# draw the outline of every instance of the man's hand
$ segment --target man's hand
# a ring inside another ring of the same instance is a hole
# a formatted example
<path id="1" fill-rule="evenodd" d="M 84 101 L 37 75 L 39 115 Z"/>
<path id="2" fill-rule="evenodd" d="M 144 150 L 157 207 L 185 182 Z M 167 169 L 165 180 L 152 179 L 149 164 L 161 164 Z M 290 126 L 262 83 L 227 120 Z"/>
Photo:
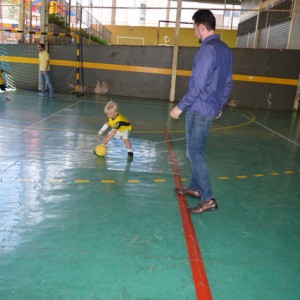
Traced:
<path id="1" fill-rule="evenodd" d="M 218 115 L 214 118 L 217 119 L 219 119 L 221 117 L 222 113 L 222 111 L 219 111 Z"/>
<path id="2" fill-rule="evenodd" d="M 174 119 L 179 119 L 179 115 L 182 113 L 182 109 L 181 111 L 177 106 L 175 106 L 170 113 L 170 116 Z"/>

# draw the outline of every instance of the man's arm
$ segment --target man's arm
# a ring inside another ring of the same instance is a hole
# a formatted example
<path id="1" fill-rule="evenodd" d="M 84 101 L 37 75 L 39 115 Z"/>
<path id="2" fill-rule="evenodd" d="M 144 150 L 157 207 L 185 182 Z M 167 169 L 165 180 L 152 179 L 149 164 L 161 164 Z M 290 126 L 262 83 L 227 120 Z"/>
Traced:
<path id="1" fill-rule="evenodd" d="M 48 72 L 48 69 L 50 65 L 50 60 L 48 60 L 50 59 L 46 60 L 45 69 L 44 71 L 45 73 Z"/>
<path id="2" fill-rule="evenodd" d="M 207 83 L 211 80 L 213 70 L 213 66 L 215 59 L 215 51 L 213 47 L 206 46 L 202 46 L 198 52 L 194 60 L 192 72 L 192 75 L 190 79 L 189 88 L 187 92 L 183 97 L 179 103 L 178 108 L 182 111 L 189 107 L 200 97 L 202 92 L 204 94 Z"/>
<path id="3" fill-rule="evenodd" d="M 222 106 L 222 108 L 226 105 L 229 99 L 232 89 L 233 84 L 233 80 L 232 78 L 233 74 L 232 65 L 233 67 L 232 58 L 232 54 L 230 51 L 230 55 L 228 59 L 227 58 L 228 70 L 226 80 L 225 82 L 224 93 L 223 99 L 221 104 Z"/>

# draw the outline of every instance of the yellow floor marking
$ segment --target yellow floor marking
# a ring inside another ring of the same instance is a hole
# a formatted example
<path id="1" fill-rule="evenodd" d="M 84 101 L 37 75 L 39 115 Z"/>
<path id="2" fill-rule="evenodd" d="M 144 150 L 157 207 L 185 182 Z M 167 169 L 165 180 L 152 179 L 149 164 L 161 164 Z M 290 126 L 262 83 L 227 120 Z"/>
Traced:
<path id="1" fill-rule="evenodd" d="M 66 182 L 62 179 L 53 179 L 48 181 L 51 183 L 62 183 Z"/>
<path id="2" fill-rule="evenodd" d="M 76 183 L 90 183 L 90 180 L 78 179 L 73 181 Z"/>
<path id="3" fill-rule="evenodd" d="M 252 123 L 256 120 L 256 116 L 251 112 L 248 111 L 247 113 L 250 114 L 251 118 L 247 121 L 243 123 L 235 125 L 231 125 L 222 127 L 212 128 L 211 131 L 217 131 L 230 129 L 242 127 L 248 125 Z"/>
<path id="4" fill-rule="evenodd" d="M 34 182 L 34 179 L 30 178 L 23 178 L 25 179 L 20 179 L 17 181 L 24 182 Z"/>
<path id="5" fill-rule="evenodd" d="M 284 171 L 285 174 L 294 174 L 294 172 L 292 171 Z"/>
<path id="6" fill-rule="evenodd" d="M 48 182 L 51 183 L 66 183 L 70 182 L 70 180 L 60 179 L 49 179 Z M 72 182 L 79 183 L 86 183 L 97 182 L 97 181 L 86 179 L 76 179 Z M 20 178 L 16 181 L 23 182 L 35 182 L 35 178 Z M 283 171 L 284 174 L 289 175 L 297 173 L 295 172 L 300 172 L 300 169 L 294 171 L 290 170 Z M 163 183 L 167 182 L 167 179 L 159 178 L 157 179 L 153 179 L 153 182 L 158 183 Z M 102 180 L 99 182 L 104 183 L 115 183 L 118 181 L 111 179 L 107 179 L 109 180 Z M 241 179 L 245 179 L 251 177 L 249 174 L 249 176 L 243 175 L 239 175 L 234 178 Z M 128 179 L 127 182 L 130 183 L 140 183 L 140 180 L 136 179 Z M 221 176 L 217 177 L 220 180 L 230 180 L 230 177 L 226 176 Z M 262 177 L 266 176 L 266 174 L 258 173 L 257 173 L 252 176 L 257 177 Z M 275 176 L 279 176 L 282 174 L 279 172 L 271 172 L 270 175 Z M 185 178 L 181 178 L 183 182 L 188 180 Z M 3 178 L 0 178 L 0 182 L 3 182 Z"/>

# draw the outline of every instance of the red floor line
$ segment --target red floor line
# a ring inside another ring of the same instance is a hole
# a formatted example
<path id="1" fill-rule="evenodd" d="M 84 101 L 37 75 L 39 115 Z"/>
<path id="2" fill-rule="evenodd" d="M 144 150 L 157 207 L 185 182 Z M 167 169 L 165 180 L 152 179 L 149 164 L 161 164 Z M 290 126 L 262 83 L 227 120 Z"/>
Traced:
<path id="1" fill-rule="evenodd" d="M 194 282 L 197 298 L 198 299 L 212 299 L 212 296 L 204 265 L 199 245 L 192 221 L 190 214 L 187 210 L 187 206 L 188 208 L 186 197 L 178 194 L 178 202 L 183 226 L 185 235 L 186 243 L 189 255 L 190 263 Z M 183 188 L 179 169 L 177 163 L 176 158 L 171 139 L 170 133 L 165 129 L 167 143 L 169 152 L 169 157 L 173 168 L 174 180 L 175 186 L 179 188 Z"/>

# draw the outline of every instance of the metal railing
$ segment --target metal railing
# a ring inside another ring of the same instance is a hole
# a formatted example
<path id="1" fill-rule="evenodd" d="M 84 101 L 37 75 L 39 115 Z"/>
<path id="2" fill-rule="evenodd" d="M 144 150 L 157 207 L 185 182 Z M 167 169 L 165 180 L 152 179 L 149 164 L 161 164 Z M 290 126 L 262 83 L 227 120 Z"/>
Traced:
<path id="1" fill-rule="evenodd" d="M 60 31 L 64 33 L 74 32 L 79 34 L 84 38 L 91 42 L 100 42 L 106 44 L 110 44 L 111 38 L 111 32 L 93 16 L 91 9 L 83 8 L 77 1 L 76 6 L 71 6 L 65 1 L 59 0 L 61 1 L 49 1 L 48 8 L 48 14 L 55 25 L 60 26 Z M 41 31 L 41 5 L 34 2 L 28 4 L 20 5 L 9 3 L 2 3 L 6 1 L 1 1 L 0 12 L 0 29 L 14 30 L 37 31 Z M 9 43 L 18 42 L 18 40 L 14 41 L 9 41 Z"/>

